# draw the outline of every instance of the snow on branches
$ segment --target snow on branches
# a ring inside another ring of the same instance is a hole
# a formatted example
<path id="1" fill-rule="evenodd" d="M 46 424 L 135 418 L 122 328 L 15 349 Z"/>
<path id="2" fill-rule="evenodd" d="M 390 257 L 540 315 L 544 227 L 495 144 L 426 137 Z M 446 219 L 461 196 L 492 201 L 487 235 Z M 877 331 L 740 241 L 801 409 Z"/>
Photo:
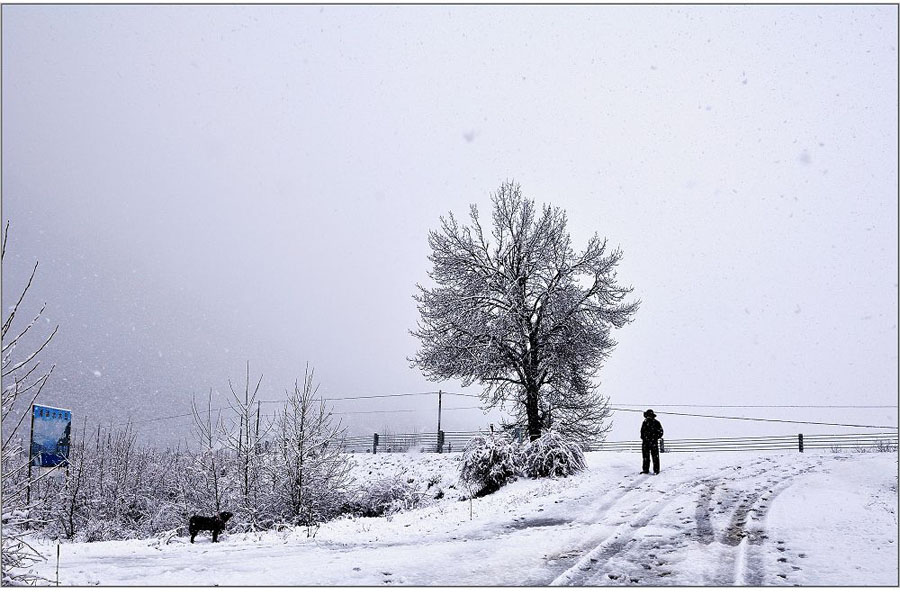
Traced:
<path id="1" fill-rule="evenodd" d="M 452 214 L 440 220 L 441 229 L 429 233 L 432 288 L 417 285 L 418 329 L 411 333 L 422 343 L 412 362 L 434 381 L 458 377 L 464 385 L 477 383 L 485 387 L 481 398 L 492 407 L 509 398 L 516 400 L 532 441 L 555 420 L 556 407 L 568 409 L 569 421 L 583 409 L 577 421 L 589 420 L 601 431 L 605 405 L 595 393 L 593 378 L 616 344 L 610 331 L 632 321 L 640 301 L 624 301 L 631 288 L 617 285 L 615 269 L 622 257 L 621 249 L 608 250 L 606 241 L 595 234 L 581 253 L 572 248 L 564 210 L 546 205 L 539 209 L 533 201 L 523 196 L 518 183 L 506 182 L 492 196 L 492 228 L 487 236 L 474 204 L 470 207 L 470 226 L 461 225 Z M 557 402 L 541 409 L 541 398 L 554 398 Z"/>
<path id="2" fill-rule="evenodd" d="M 522 474 L 522 457 L 519 443 L 504 434 L 493 434 L 486 436 L 477 436 L 469 441 L 464 451 L 460 466 L 460 481 L 469 486 L 476 497 L 490 494 Z"/>
<path id="3" fill-rule="evenodd" d="M 469 487 L 475 497 L 487 495 L 519 477 L 546 478 L 566 477 L 583 471 L 586 466 L 583 450 L 579 444 L 567 439 L 554 429 L 547 429 L 537 439 L 523 443 L 513 439 L 504 432 L 474 437 L 465 448 L 460 466 L 460 481 Z"/>
<path id="4" fill-rule="evenodd" d="M 579 445 L 567 440 L 558 432 L 552 429 L 544 432 L 541 437 L 528 443 L 522 451 L 523 470 L 525 475 L 533 478 L 554 477 L 566 477 L 582 471 L 586 468 L 584 453 Z"/>
<path id="5" fill-rule="evenodd" d="M 0 419 L 2 434 L 0 454 L 3 467 L 0 494 L 2 501 L 2 543 L 0 549 L 0 582 L 4 585 L 36 584 L 42 582 L 42 578 L 34 574 L 30 569 L 41 557 L 25 540 L 37 524 L 31 517 L 35 505 L 31 502 L 31 488 L 40 477 L 33 477 L 29 466 L 30 460 L 20 428 L 56 365 L 46 367 L 41 364 L 42 353 L 55 336 L 58 326 L 45 335 L 36 328 L 46 305 L 42 306 L 29 322 L 20 327 L 16 319 L 30 289 L 38 268 L 36 261 L 28 280 L 0 327 L 0 366 L 2 382 L 0 393 Z M 7 221 L 0 244 L 0 262 L 5 258 L 9 225 Z"/>

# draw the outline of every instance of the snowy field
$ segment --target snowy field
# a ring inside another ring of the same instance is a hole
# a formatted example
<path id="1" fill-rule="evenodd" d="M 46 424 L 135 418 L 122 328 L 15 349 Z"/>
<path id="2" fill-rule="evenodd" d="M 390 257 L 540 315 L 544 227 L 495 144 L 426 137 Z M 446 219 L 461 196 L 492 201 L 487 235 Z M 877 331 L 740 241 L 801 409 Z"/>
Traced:
<path id="1" fill-rule="evenodd" d="M 357 457 L 356 477 L 361 481 L 401 473 L 426 494 L 427 506 L 386 517 L 341 519 L 322 525 L 313 539 L 303 530 L 244 535 L 227 534 L 215 545 L 204 532 L 193 546 L 185 539 L 62 544 L 59 565 L 60 585 L 555 585 L 693 586 L 710 585 L 898 585 L 897 454 L 885 453 L 852 454 L 780 452 L 763 454 L 754 452 L 663 454 L 661 475 L 640 475 L 638 454 L 588 453 L 588 471 L 575 477 L 557 480 L 520 480 L 483 499 L 460 501 L 463 492 L 455 484 L 458 455 L 391 454 Z M 37 568 L 45 577 L 56 580 L 55 543 L 38 543 L 48 559 Z"/>

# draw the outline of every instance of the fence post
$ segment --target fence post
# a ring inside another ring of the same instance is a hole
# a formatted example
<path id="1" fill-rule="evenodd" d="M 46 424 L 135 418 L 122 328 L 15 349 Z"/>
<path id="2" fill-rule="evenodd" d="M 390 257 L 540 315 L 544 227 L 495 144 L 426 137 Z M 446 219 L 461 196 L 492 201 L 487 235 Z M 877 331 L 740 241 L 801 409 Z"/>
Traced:
<path id="1" fill-rule="evenodd" d="M 437 421 L 438 441 L 439 439 L 438 445 L 437 452 L 442 453 L 441 427 L 442 398 L 442 391 L 438 389 L 438 410 Z"/>
<path id="2" fill-rule="evenodd" d="M 661 438 L 659 440 L 660 446 L 659 444 L 659 449 L 660 453 L 665 453 L 665 445 L 664 440 L 665 439 Z"/>
<path id="3" fill-rule="evenodd" d="M 377 448 L 379 439 L 379 435 L 376 433 L 374 433 L 373 438 L 373 455 L 377 453 Z"/>
<path id="4" fill-rule="evenodd" d="M 801 432 L 798 436 L 799 452 L 803 453 L 804 452 L 804 448 L 803 435 Z"/>
<path id="5" fill-rule="evenodd" d="M 443 452 L 444 438 L 445 438 L 443 430 L 439 430 L 437 436 L 438 444 L 437 448 L 439 454 Z"/>

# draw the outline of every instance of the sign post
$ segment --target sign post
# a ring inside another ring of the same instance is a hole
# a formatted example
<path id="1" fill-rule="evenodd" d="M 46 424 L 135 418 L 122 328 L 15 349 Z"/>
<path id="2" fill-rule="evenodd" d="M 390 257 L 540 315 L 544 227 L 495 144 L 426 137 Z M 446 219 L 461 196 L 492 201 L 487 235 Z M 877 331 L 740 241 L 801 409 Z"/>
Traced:
<path id="1" fill-rule="evenodd" d="M 32 471 L 33 455 L 32 457 L 34 432 L 34 418 L 35 416 L 34 405 L 32 405 L 30 428 L 29 449 L 29 456 L 26 487 L 26 508 L 30 506 L 31 491 Z"/>

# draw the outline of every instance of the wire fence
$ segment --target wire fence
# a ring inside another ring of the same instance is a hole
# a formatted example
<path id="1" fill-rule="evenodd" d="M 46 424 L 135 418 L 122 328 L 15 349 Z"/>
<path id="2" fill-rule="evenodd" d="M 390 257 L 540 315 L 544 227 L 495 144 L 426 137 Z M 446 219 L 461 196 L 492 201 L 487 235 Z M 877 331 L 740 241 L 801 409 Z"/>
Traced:
<path id="1" fill-rule="evenodd" d="M 490 435 L 489 429 L 479 431 L 448 431 L 399 434 L 389 433 L 347 437 L 343 440 L 343 449 L 348 452 L 355 453 L 389 453 L 415 451 L 426 453 L 450 453 L 462 451 L 471 439 L 479 435 Z"/>
<path id="2" fill-rule="evenodd" d="M 691 452 L 795 450 L 801 452 L 814 449 L 828 449 L 836 452 L 847 451 L 877 451 L 896 452 L 898 448 L 898 432 L 878 432 L 862 434 L 832 434 L 761 436 L 749 437 L 660 439 L 660 451 L 664 453 Z M 348 437 L 341 440 L 344 451 L 351 453 L 396 453 L 400 452 L 447 453 L 460 452 L 475 436 L 492 434 L 487 430 L 476 431 L 407 433 L 403 434 L 387 433 Z M 587 446 L 586 451 L 641 452 L 641 440 L 626 441 L 603 441 Z M 523 441 L 523 432 L 514 432 L 513 437 Z"/>

